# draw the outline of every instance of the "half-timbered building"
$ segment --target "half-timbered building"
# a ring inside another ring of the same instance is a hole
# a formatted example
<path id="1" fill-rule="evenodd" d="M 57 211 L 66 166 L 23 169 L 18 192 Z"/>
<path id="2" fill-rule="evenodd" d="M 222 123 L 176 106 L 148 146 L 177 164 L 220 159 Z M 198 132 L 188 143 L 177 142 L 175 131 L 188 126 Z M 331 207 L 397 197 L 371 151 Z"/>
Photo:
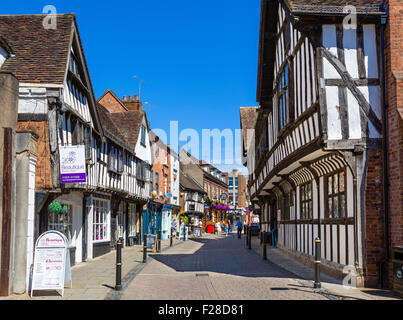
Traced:
<path id="1" fill-rule="evenodd" d="M 277 233 L 279 247 L 293 256 L 309 264 L 313 261 L 315 239 L 320 237 L 324 270 L 340 278 L 346 266 L 352 266 L 356 269 L 358 285 L 375 286 L 381 282 L 384 271 L 382 246 L 383 238 L 382 226 L 383 204 L 383 155 L 382 148 L 383 126 L 382 117 L 383 99 L 382 79 L 383 75 L 382 52 L 382 26 L 385 10 L 380 0 L 364 1 L 356 0 L 347 2 L 350 6 L 346 7 L 345 1 L 262 0 L 257 89 L 257 100 L 260 106 L 255 126 L 255 141 L 253 163 L 249 184 L 252 201 L 261 208 L 262 231 L 273 231 Z"/>
<path id="2" fill-rule="evenodd" d="M 43 24 L 44 15 L 0 16 L 0 34 L 13 49 L 13 55 L 3 62 L 2 71 L 13 73 L 19 81 L 18 114 L 17 130 L 34 132 L 38 138 L 37 147 L 37 163 L 35 177 L 35 196 L 29 200 L 29 204 L 34 206 L 35 213 L 28 222 L 35 224 L 34 235 L 29 234 L 32 250 L 34 240 L 43 232 L 49 230 L 58 230 L 65 234 L 69 241 L 71 262 L 73 264 L 94 258 L 110 251 L 118 237 L 122 236 L 127 244 L 132 243 L 140 229 L 138 221 L 138 213 L 149 197 L 149 170 L 152 154 L 147 155 L 148 127 L 144 114 L 127 114 L 130 124 L 116 124 L 111 114 L 96 102 L 74 13 L 53 16 L 57 21 L 57 29 L 45 28 Z M 75 183 L 62 183 L 60 171 L 60 152 L 64 147 L 78 146 L 85 151 L 85 182 Z M 64 210 L 56 213 L 48 206 L 55 203 L 61 204 Z M 136 144 L 139 139 L 144 139 L 144 151 Z M 136 131 L 133 135 L 122 131 L 125 127 Z"/>

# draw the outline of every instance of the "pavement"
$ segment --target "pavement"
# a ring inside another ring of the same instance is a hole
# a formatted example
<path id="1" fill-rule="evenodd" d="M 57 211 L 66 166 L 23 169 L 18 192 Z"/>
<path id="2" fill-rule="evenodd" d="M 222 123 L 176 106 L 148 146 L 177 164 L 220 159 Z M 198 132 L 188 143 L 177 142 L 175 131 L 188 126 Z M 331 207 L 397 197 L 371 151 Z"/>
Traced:
<path id="1" fill-rule="evenodd" d="M 1 298 L 0 300 L 98 300 L 113 299 L 118 292 L 114 290 L 116 282 L 116 249 L 109 253 L 91 260 L 76 265 L 71 268 L 72 281 L 72 288 L 67 284 L 62 298 L 61 292 L 55 291 L 34 291 L 32 299 L 28 293 Z M 138 271 L 144 267 L 143 260 L 143 247 L 138 245 L 122 248 L 122 290 L 126 287 Z M 161 253 L 170 247 L 170 240 L 161 240 Z M 184 242 L 174 238 L 173 243 L 174 247 Z M 153 253 L 148 252 L 148 256 Z"/>
<path id="2" fill-rule="evenodd" d="M 205 235 L 201 238 L 193 239 L 160 254 L 152 255 L 152 259 L 134 279 L 123 293 L 121 297 L 122 300 L 291 300 L 329 300 L 326 296 L 316 293 L 312 288 L 300 283 L 294 274 L 270 262 L 262 260 L 260 256 L 244 247 L 243 241 L 238 239 L 234 233 L 228 236 L 222 235 Z"/>
<path id="3" fill-rule="evenodd" d="M 402 300 L 390 290 L 384 290 L 368 288 L 356 288 L 343 285 L 342 281 L 326 274 L 322 272 L 320 277 L 322 289 L 315 289 L 315 292 L 317 292 L 328 297 L 333 300 Z M 291 258 L 286 254 L 277 248 L 272 248 L 268 246 L 267 249 L 267 260 L 291 272 L 301 279 L 300 282 L 311 287 L 313 286 L 314 272 L 313 268 L 305 265 Z M 251 250 L 261 257 L 263 257 L 263 248 L 258 237 L 252 237 Z M 246 239 L 242 238 L 246 248 Z"/>
<path id="4" fill-rule="evenodd" d="M 322 273 L 321 277 L 322 289 L 313 289 L 313 269 L 302 264 L 289 257 L 279 249 L 268 248 L 267 253 L 268 260 L 262 259 L 262 248 L 257 237 L 252 237 L 252 251 L 247 248 L 244 235 L 240 241 L 235 233 L 228 235 L 204 235 L 200 238 L 191 238 L 187 241 L 174 239 L 172 248 L 169 240 L 162 240 L 160 253 L 148 253 L 147 264 L 142 263 L 143 258 L 142 245 L 122 248 L 122 291 L 114 290 L 116 278 L 116 250 L 107 254 L 72 267 L 72 288 L 65 288 L 64 296 L 55 291 L 35 291 L 32 299 L 29 294 L 13 295 L 0 300 L 401 300 L 389 291 L 382 290 L 344 287 L 339 280 Z"/>

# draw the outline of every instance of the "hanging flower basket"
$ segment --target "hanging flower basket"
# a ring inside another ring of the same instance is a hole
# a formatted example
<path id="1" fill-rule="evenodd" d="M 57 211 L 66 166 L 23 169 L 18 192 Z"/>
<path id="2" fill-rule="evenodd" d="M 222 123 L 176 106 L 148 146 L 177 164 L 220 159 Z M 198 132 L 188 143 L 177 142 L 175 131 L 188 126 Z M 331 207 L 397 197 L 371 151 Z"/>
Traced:
<path id="1" fill-rule="evenodd" d="M 49 206 L 49 211 L 50 213 L 59 214 L 65 214 L 67 211 L 67 206 L 60 202 L 54 201 L 56 202 L 52 202 Z"/>

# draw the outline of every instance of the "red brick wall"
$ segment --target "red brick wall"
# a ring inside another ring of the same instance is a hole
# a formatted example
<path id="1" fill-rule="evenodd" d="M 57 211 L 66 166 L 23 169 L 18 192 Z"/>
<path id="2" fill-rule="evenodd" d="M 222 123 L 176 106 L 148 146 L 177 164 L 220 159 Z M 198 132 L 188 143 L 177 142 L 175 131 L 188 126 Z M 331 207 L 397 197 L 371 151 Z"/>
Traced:
<path id="1" fill-rule="evenodd" d="M 17 130 L 31 131 L 35 133 L 39 136 L 37 146 L 37 162 L 36 166 L 35 189 L 53 189 L 50 160 L 49 137 L 49 131 L 47 122 L 29 122 L 17 122 Z"/>
<path id="2" fill-rule="evenodd" d="M 390 238 L 390 246 L 403 245 L 403 188 L 402 184 L 403 168 L 403 66 L 403 2 L 400 0 L 391 0 L 386 1 L 389 5 L 389 19 L 386 31 L 386 42 L 385 46 L 386 64 L 387 101 L 388 107 L 387 111 L 389 159 L 389 171 L 388 176 L 390 184 L 389 194 Z M 392 271 L 390 262 L 389 274 L 390 284 L 392 284 Z"/>
<path id="3" fill-rule="evenodd" d="M 383 153 L 382 149 L 369 149 L 368 162 L 365 189 L 364 209 L 365 215 L 365 242 L 366 268 L 365 287 L 377 287 L 379 280 L 379 262 L 383 260 L 384 256 L 384 225 L 383 194 Z"/>
<path id="4" fill-rule="evenodd" d="M 110 92 L 107 92 L 99 101 L 99 103 L 109 110 L 109 111 L 113 113 L 117 113 L 126 112 L 127 110 L 122 107 L 122 106 Z"/>
<path id="5" fill-rule="evenodd" d="M 158 195 L 159 198 L 163 200 L 168 201 L 169 200 L 165 197 L 165 179 L 167 184 L 167 193 L 171 193 L 171 183 L 170 164 L 171 166 L 170 157 L 166 145 L 158 143 L 159 148 L 158 157 L 156 157 L 156 152 L 157 142 L 153 142 L 151 146 L 152 154 L 154 160 L 152 168 L 153 178 L 153 182 L 154 190 L 156 190 L 156 181 L 155 174 L 158 173 L 159 177 L 159 193 L 161 190 L 164 195 L 162 198 Z M 165 159 L 167 159 L 167 165 L 165 165 Z"/>

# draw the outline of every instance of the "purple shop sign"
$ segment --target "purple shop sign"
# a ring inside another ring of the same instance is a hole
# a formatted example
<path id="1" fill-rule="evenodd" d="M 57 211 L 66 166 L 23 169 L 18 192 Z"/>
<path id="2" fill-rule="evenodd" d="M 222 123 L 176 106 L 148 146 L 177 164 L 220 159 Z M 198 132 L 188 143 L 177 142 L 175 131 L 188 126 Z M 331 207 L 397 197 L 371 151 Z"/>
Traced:
<path id="1" fill-rule="evenodd" d="M 62 174 L 61 177 L 61 182 L 62 184 L 73 183 L 86 183 L 86 174 L 84 173 L 79 173 L 77 174 Z"/>
<path id="2" fill-rule="evenodd" d="M 77 183 L 86 183 L 86 167 L 85 150 L 85 146 L 64 146 L 60 148 L 60 164 L 61 182 L 62 184 Z"/>

